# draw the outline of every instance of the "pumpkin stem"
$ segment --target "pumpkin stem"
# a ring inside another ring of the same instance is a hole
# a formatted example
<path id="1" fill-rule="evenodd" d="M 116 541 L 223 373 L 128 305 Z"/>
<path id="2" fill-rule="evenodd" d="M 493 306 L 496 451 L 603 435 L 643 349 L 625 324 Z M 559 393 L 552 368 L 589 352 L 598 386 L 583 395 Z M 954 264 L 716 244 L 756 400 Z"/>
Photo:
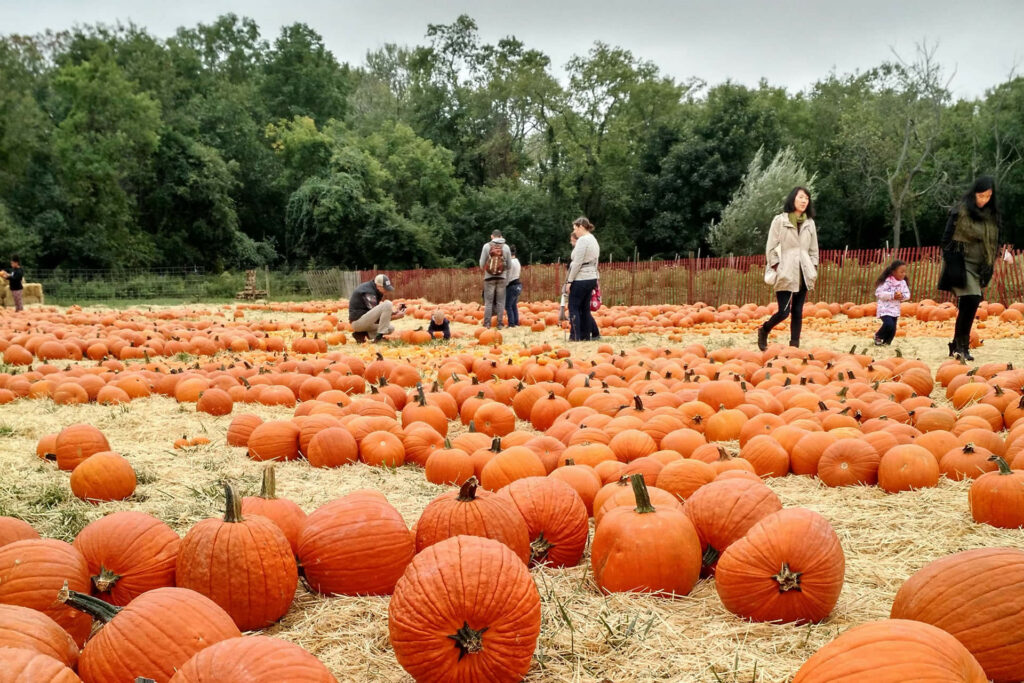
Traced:
<path id="1" fill-rule="evenodd" d="M 417 387 L 417 399 L 419 407 L 427 407 L 427 402 L 425 397 L 425 393 L 421 382 L 417 382 L 416 389 Z"/>
<path id="2" fill-rule="evenodd" d="M 97 591 L 101 593 L 108 593 L 120 579 L 121 576 L 106 568 L 101 565 L 98 575 L 92 576 L 92 582 Z"/>
<path id="3" fill-rule="evenodd" d="M 483 650 L 483 634 L 487 631 L 489 627 L 485 627 L 478 630 L 472 629 L 465 620 L 464 625 L 454 634 L 446 637 L 455 641 L 455 646 L 459 648 L 459 661 L 467 654 L 473 654 Z"/>
<path id="4" fill-rule="evenodd" d="M 58 601 L 90 616 L 95 620 L 104 623 L 108 623 L 120 612 L 122 608 L 110 604 L 98 598 L 75 591 L 69 590 L 67 581 L 65 581 L 57 596 Z"/>
<path id="5" fill-rule="evenodd" d="M 642 474 L 636 473 L 631 476 L 632 486 L 636 504 L 635 511 L 640 514 L 652 513 L 656 511 L 651 503 L 650 496 L 643 478 Z"/>
<path id="6" fill-rule="evenodd" d="M 476 500 L 476 491 L 479 483 L 477 477 L 472 476 L 464 482 L 460 488 L 459 494 L 457 500 L 461 502 L 470 502 Z"/>
<path id="7" fill-rule="evenodd" d="M 224 521 L 228 523 L 236 523 L 244 521 L 242 516 L 241 507 L 241 500 L 234 488 L 230 483 L 225 483 L 225 510 Z"/>
<path id="8" fill-rule="evenodd" d="M 501 448 L 501 440 L 500 436 L 494 436 L 492 440 L 490 450 L 495 453 L 500 453 L 502 449 Z"/>
<path id="9" fill-rule="evenodd" d="M 967 454 L 971 454 L 975 452 L 975 446 L 973 442 L 964 445 L 961 451 Z"/>
<path id="10" fill-rule="evenodd" d="M 1005 459 L 997 455 L 993 455 L 987 459 L 997 464 L 999 475 L 1008 475 L 1012 474 L 1012 471 Z"/>
<path id="11" fill-rule="evenodd" d="M 453 448 L 452 444 L 449 438 L 446 436 L 444 439 L 444 444 L 445 448 L 449 450 Z"/>
<path id="12" fill-rule="evenodd" d="M 635 410 L 640 411 L 645 410 L 641 397 L 638 395 L 634 395 L 633 402 L 634 400 L 634 406 Z"/>
<path id="13" fill-rule="evenodd" d="M 547 555 L 551 548 L 556 546 L 548 541 L 541 532 L 531 543 L 530 565 L 545 563 L 547 559 Z"/>
<path id="14" fill-rule="evenodd" d="M 271 463 L 263 470 L 261 489 L 259 497 L 264 499 L 271 500 L 276 498 L 276 477 L 274 465 Z"/>
<path id="15" fill-rule="evenodd" d="M 574 466 L 575 462 L 573 458 L 566 458 L 565 461 L 565 465 L 568 466 Z"/>
<path id="16" fill-rule="evenodd" d="M 711 567 L 717 562 L 720 556 L 720 552 L 709 544 L 702 555 L 702 565 L 705 567 Z"/>
<path id="17" fill-rule="evenodd" d="M 783 593 L 791 590 L 802 591 L 800 584 L 800 578 L 803 572 L 793 572 L 787 563 L 783 562 L 779 573 L 771 577 L 777 581 L 779 593 Z"/>
<path id="18" fill-rule="evenodd" d="M 473 433 L 477 431 L 476 429 L 474 420 L 470 420 L 468 424 L 468 432 Z"/>

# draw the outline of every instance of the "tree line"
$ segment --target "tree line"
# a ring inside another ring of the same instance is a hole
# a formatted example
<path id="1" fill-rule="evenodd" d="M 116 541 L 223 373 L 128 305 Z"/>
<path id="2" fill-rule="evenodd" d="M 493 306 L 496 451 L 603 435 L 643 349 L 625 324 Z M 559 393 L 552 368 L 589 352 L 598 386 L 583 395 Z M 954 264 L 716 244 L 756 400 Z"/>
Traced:
<path id="1" fill-rule="evenodd" d="M 527 262 L 547 262 L 566 255 L 570 221 L 582 213 L 596 224 L 604 255 L 613 258 L 671 258 L 678 253 L 755 253 L 784 192 L 795 183 L 811 185 L 818 210 L 819 239 L 823 249 L 936 244 L 946 212 L 976 174 L 996 175 L 1008 241 L 1020 242 L 1024 191 L 1024 78 L 1010 75 L 979 99 L 955 100 L 934 46 L 854 74 L 829 74 L 799 93 L 762 82 L 758 87 L 675 79 L 626 50 L 599 42 L 567 63 L 559 80 L 548 56 L 512 37 L 484 44 L 470 16 L 427 28 L 422 46 L 387 45 L 368 53 L 362 65 L 339 64 L 313 27 L 296 22 L 270 41 L 253 20 L 230 14 L 161 39 L 134 25 L 88 26 L 33 36 L 9 35 L 0 38 L 0 253 L 16 252 L 35 268 L 132 268 L 197 265 L 213 271 L 250 267 L 441 267 L 473 264 L 489 231 L 500 228 Z"/>

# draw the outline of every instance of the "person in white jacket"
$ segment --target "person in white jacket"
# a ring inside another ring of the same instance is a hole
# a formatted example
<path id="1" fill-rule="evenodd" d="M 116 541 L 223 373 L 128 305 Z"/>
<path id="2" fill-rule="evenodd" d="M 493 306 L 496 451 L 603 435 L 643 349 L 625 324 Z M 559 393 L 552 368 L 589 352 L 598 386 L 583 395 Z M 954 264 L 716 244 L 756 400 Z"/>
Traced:
<path id="1" fill-rule="evenodd" d="M 573 222 L 573 233 L 578 239 L 573 249 L 565 289 L 568 294 L 568 307 L 570 326 L 570 340 L 575 341 L 600 339 L 599 329 L 590 310 L 591 297 L 598 283 L 598 264 L 600 256 L 600 247 L 593 233 L 595 227 L 586 217 L 580 217 Z"/>
<path id="2" fill-rule="evenodd" d="M 795 187 L 784 202 L 783 211 L 772 220 L 766 246 L 767 265 L 775 269 L 776 277 L 774 287 L 779 310 L 765 322 L 758 331 L 757 345 L 761 351 L 766 350 L 769 335 L 772 329 L 787 317 L 791 317 L 790 334 L 790 346 L 799 347 L 802 325 L 803 308 L 808 292 L 814 290 L 819 259 L 814 207 L 809 190 L 803 187 Z"/>

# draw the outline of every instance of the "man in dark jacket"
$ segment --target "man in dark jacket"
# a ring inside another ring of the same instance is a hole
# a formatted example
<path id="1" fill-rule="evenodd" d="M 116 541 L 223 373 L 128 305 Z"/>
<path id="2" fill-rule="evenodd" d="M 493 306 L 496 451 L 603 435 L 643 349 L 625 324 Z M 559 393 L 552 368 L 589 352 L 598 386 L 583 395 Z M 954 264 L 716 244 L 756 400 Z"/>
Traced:
<path id="1" fill-rule="evenodd" d="M 13 255 L 10 260 L 11 272 L 0 270 L 0 276 L 7 280 L 10 288 L 16 313 L 23 310 L 23 271 L 20 265 L 20 259 L 17 255 Z"/>
<path id="2" fill-rule="evenodd" d="M 375 336 L 373 341 L 378 342 L 382 340 L 384 335 L 392 333 L 394 329 L 390 320 L 402 318 L 405 312 L 404 304 L 394 309 L 391 301 L 383 299 L 383 291 L 393 291 L 394 287 L 386 274 L 378 274 L 373 279 L 359 285 L 352 293 L 349 304 L 349 320 L 352 327 L 354 341 L 361 343 L 365 341 L 371 331 Z"/>

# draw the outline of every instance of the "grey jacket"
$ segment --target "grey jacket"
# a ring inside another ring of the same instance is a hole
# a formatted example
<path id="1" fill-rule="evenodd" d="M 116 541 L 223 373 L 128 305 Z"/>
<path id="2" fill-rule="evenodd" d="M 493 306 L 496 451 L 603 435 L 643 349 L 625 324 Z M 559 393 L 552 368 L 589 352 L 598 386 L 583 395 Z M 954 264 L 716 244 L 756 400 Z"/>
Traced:
<path id="1" fill-rule="evenodd" d="M 479 264 L 482 269 L 485 267 L 489 257 L 491 244 L 497 243 L 502 245 L 505 267 L 502 275 L 492 275 L 484 271 L 484 280 L 503 280 L 507 283 L 511 266 L 512 258 L 510 250 L 508 246 L 505 242 L 504 238 L 495 238 L 484 244 L 481 253 Z"/>

